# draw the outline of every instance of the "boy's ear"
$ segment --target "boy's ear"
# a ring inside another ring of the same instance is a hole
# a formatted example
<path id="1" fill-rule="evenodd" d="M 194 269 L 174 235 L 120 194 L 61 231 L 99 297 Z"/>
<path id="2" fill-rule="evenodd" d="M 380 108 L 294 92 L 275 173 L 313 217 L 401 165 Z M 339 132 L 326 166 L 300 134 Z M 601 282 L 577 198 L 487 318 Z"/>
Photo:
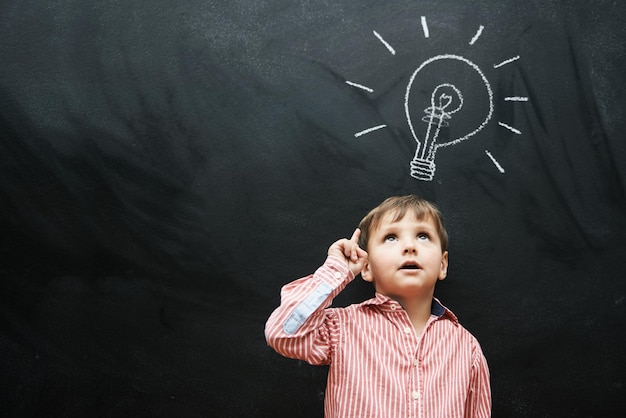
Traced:
<path id="1" fill-rule="evenodd" d="M 440 271 L 438 278 L 438 280 L 443 280 L 445 279 L 447 275 L 448 261 L 448 253 L 446 250 L 442 255 L 442 257 Z"/>
<path id="2" fill-rule="evenodd" d="M 369 266 L 369 262 L 367 261 L 366 261 L 361 271 L 361 275 L 364 281 L 371 282 L 373 282 L 373 276 L 371 270 Z"/>

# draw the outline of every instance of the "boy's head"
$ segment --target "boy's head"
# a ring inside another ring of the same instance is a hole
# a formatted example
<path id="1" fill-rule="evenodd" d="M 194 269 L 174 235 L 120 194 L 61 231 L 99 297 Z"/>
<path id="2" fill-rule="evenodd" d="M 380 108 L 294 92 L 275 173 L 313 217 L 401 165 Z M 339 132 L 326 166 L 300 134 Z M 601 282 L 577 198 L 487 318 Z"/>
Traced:
<path id="1" fill-rule="evenodd" d="M 418 220 L 431 219 L 436 227 L 441 246 L 442 252 L 446 252 L 448 245 L 448 235 L 444 226 L 442 214 L 435 205 L 415 195 L 407 195 L 405 196 L 396 196 L 388 198 L 379 205 L 370 211 L 361 221 L 359 225 L 361 232 L 359 242 L 359 246 L 367 251 L 367 248 L 371 234 L 379 225 L 382 218 L 388 214 L 392 215 L 394 221 L 402 219 L 408 212 L 412 212 Z"/>
<path id="2" fill-rule="evenodd" d="M 446 278 L 448 263 L 448 255 L 447 251 L 448 239 L 443 223 L 441 214 L 434 205 L 416 196 L 410 195 L 389 198 L 368 213 L 359 225 L 361 232 L 358 245 L 367 252 L 368 256 L 361 272 L 362 279 L 374 283 L 377 292 L 397 300 L 402 304 L 410 300 L 414 301 L 423 297 L 432 298 L 436 282 Z"/>

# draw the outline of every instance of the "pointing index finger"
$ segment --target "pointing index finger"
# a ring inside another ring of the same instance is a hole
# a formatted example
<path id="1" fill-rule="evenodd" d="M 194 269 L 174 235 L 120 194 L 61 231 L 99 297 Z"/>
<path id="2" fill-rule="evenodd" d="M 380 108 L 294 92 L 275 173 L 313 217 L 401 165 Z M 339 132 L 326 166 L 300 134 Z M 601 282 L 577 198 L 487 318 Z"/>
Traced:
<path id="1" fill-rule="evenodd" d="M 358 228 L 356 228 L 350 240 L 351 241 L 357 244 L 358 244 L 359 236 L 360 238 L 361 230 Z"/>

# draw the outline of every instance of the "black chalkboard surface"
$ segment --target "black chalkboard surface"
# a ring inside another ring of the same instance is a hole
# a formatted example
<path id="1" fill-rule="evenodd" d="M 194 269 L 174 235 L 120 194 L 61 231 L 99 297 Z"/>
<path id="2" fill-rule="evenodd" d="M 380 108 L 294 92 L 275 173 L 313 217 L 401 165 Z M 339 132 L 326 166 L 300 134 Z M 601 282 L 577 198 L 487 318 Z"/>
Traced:
<path id="1" fill-rule="evenodd" d="M 125 417 L 322 417 L 326 369 L 280 357 L 265 345 L 263 328 L 284 283 L 310 273 L 323 261 L 330 242 L 350 234 L 365 212 L 390 195 L 417 194 L 435 202 L 443 211 L 451 238 L 449 275 L 435 293 L 480 340 L 491 368 L 494 417 L 606 417 L 626 414 L 626 279 L 626 144 L 625 133 L 626 3 L 610 1 L 516 1 L 512 0 L 442 1 L 297 1 L 132 0 L 124 1 L 5 1 L 0 7 L 0 400 L 2 416 Z M 338 306 L 360 301 L 372 295 L 372 286 L 357 279 L 334 301 Z"/>

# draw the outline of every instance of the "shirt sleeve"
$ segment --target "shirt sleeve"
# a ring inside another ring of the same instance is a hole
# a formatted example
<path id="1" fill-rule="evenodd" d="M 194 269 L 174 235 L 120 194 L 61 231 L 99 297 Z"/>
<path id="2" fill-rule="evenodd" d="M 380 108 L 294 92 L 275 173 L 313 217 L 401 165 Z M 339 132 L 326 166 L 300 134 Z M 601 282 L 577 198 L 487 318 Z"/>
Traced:
<path id="1" fill-rule="evenodd" d="M 285 357 L 299 359 L 316 365 L 329 363 L 333 345 L 338 332 L 335 315 L 332 314 L 332 309 L 328 309 L 334 297 L 340 293 L 348 283 L 354 279 L 354 275 L 343 260 L 333 256 L 329 256 L 321 267 L 312 275 L 294 281 L 284 286 L 281 290 L 281 305 L 270 315 L 265 327 L 265 335 L 268 345 Z"/>
<path id="2" fill-rule="evenodd" d="M 476 340 L 476 348 L 472 368 L 472 374 L 465 412 L 465 418 L 487 418 L 491 417 L 491 410 L 492 404 L 491 399 L 490 376 L 487 362 L 478 342 Z"/>

